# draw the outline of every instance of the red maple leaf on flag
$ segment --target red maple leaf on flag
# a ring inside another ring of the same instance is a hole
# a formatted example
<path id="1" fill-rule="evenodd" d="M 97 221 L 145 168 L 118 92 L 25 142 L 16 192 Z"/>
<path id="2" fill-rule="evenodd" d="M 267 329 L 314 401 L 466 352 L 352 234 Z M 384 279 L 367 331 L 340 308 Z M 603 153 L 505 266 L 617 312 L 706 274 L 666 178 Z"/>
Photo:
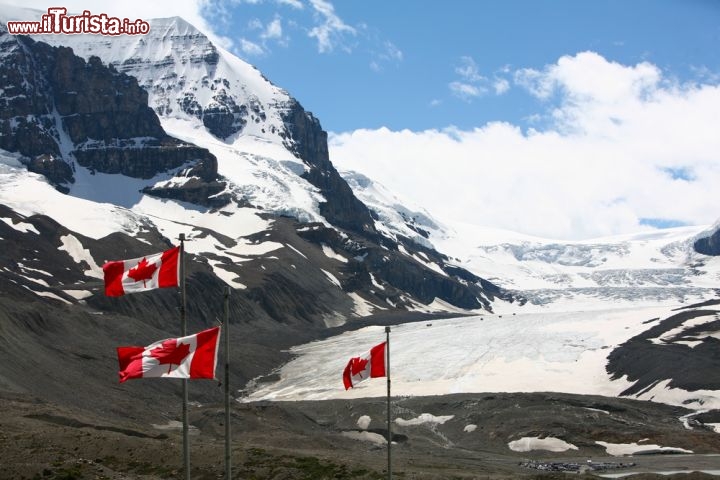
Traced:
<path id="1" fill-rule="evenodd" d="M 158 360 L 159 365 L 165 364 L 169 364 L 168 373 L 170 373 L 171 365 L 180 365 L 185 358 L 190 354 L 190 345 L 184 343 L 179 345 L 175 339 L 171 339 L 162 342 L 160 346 L 155 348 L 150 351 L 150 355 Z"/>
<path id="2" fill-rule="evenodd" d="M 369 360 L 365 358 L 355 357 L 351 359 L 352 361 L 351 371 L 352 375 L 356 375 L 364 371 Z"/>
<path id="3" fill-rule="evenodd" d="M 155 264 L 149 264 L 146 258 L 143 258 L 138 264 L 137 266 L 133 268 L 128 271 L 128 277 L 133 278 L 137 282 L 142 280 L 144 284 L 143 286 L 146 287 L 146 280 L 152 279 L 152 277 L 157 267 Z"/>

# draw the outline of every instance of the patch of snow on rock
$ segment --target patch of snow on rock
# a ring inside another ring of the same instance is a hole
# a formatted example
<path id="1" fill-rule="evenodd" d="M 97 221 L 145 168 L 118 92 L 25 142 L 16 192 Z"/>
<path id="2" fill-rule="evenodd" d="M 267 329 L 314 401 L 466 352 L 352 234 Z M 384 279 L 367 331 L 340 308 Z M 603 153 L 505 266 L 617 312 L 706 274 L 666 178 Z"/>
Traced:
<path id="1" fill-rule="evenodd" d="M 407 420 L 400 418 L 395 418 L 395 423 L 401 426 L 406 426 L 426 424 L 443 424 L 454 417 L 454 415 L 437 416 L 427 413 L 423 413 L 415 418 Z"/>
<path id="2" fill-rule="evenodd" d="M 540 437 L 523 437 L 518 440 L 512 441 L 508 443 L 508 447 L 515 452 L 528 452 L 534 450 L 543 450 L 555 452 L 563 452 L 569 450 L 578 450 L 578 447 L 563 440 L 552 437 L 538 438 Z"/>
<path id="3" fill-rule="evenodd" d="M 371 422 L 371 417 L 370 417 L 366 415 L 362 415 L 362 416 L 358 418 L 357 423 L 358 427 L 362 429 L 363 430 L 367 430 L 368 427 Z"/>
<path id="4" fill-rule="evenodd" d="M 659 451 L 673 453 L 693 453 L 693 451 L 674 447 L 667 447 L 651 444 L 646 444 L 640 445 L 636 442 L 630 443 L 617 444 L 608 442 L 596 441 L 595 443 L 604 447 L 609 455 L 616 456 L 632 455 L 638 453 Z"/>
<path id="5" fill-rule="evenodd" d="M 364 441 L 368 441 L 379 445 L 383 445 L 387 443 L 386 439 L 382 435 L 375 433 L 364 431 L 360 432 L 354 431 L 349 431 L 347 432 L 342 432 L 342 435 L 348 438 Z"/>

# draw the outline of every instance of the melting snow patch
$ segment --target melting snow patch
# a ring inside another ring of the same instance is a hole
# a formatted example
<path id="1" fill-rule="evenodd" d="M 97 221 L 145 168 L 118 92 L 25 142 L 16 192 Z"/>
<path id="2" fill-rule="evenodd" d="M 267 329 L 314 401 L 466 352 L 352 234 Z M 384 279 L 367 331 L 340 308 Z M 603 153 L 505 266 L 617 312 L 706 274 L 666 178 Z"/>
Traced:
<path id="1" fill-rule="evenodd" d="M 46 287 L 49 287 L 49 285 L 45 280 L 32 278 L 32 277 L 23 276 L 23 278 Z"/>
<path id="2" fill-rule="evenodd" d="M 551 437 L 540 438 L 538 437 L 524 437 L 522 438 L 508 443 L 508 447 L 515 452 L 528 452 L 534 450 L 543 450 L 555 452 L 561 452 L 569 450 L 578 450 L 578 448 L 574 445 L 557 438 Z"/>
<path id="3" fill-rule="evenodd" d="M 338 254 L 330 247 L 323 243 L 321 245 L 323 252 L 327 257 L 332 258 L 341 262 L 346 263 L 348 262 L 347 258 L 344 257 Z"/>
<path id="4" fill-rule="evenodd" d="M 347 432 L 342 432 L 343 436 L 356 440 L 367 441 L 377 444 L 387 444 L 386 439 L 382 435 L 375 433 L 364 431 L 360 432 L 354 431 L 349 431 Z"/>
<path id="5" fill-rule="evenodd" d="M 610 413 L 610 412 L 605 410 L 593 408 L 587 407 L 581 407 L 584 409 L 590 411 L 602 413 L 609 415 Z"/>
<path id="6" fill-rule="evenodd" d="M 653 344 L 665 345 L 672 342 L 674 338 L 682 334 L 686 330 L 695 327 L 703 325 L 712 321 L 714 317 L 703 316 L 695 318 L 687 320 L 682 324 L 664 333 L 657 338 L 650 339 Z"/>
<path id="7" fill-rule="evenodd" d="M 33 291 L 36 295 L 40 296 L 54 299 L 62 302 L 66 304 L 70 304 L 72 303 L 68 301 L 61 297 L 50 292 L 40 291 Z"/>
<path id="8" fill-rule="evenodd" d="M 79 264 L 84 261 L 90 268 L 84 271 L 86 276 L 98 278 L 103 278 L 103 273 L 101 268 L 95 262 L 88 249 L 84 248 L 80 241 L 71 233 L 60 238 L 62 245 L 57 249 L 67 252 L 74 261 Z"/>
<path id="9" fill-rule="evenodd" d="M 406 426 L 426 424 L 443 424 L 454 417 L 454 415 L 439 416 L 435 416 L 427 413 L 423 413 L 415 418 L 409 420 L 405 420 L 401 418 L 396 418 L 394 422 L 401 426 Z"/>
<path id="10" fill-rule="evenodd" d="M 92 292 L 87 290 L 64 290 L 65 293 L 69 295 L 78 300 L 81 300 L 89 297 L 92 296 Z"/>
<path id="11" fill-rule="evenodd" d="M 261 256 L 278 249 L 284 245 L 279 243 L 269 241 L 267 242 L 259 243 L 255 244 L 251 243 L 244 243 L 240 242 L 234 247 L 227 252 L 231 253 L 235 253 L 246 256 Z"/>
<path id="12" fill-rule="evenodd" d="M 168 423 L 163 425 L 159 424 L 151 424 L 152 427 L 159 430 L 179 430 L 183 428 L 182 422 L 173 420 L 169 420 Z M 189 434 L 196 435 L 200 433 L 197 427 L 192 425 L 188 425 L 189 430 Z"/>
<path id="13" fill-rule="evenodd" d="M 469 433 L 473 432 L 477 429 L 477 425 L 473 424 L 470 424 L 465 426 L 463 431 Z"/>
<path id="14" fill-rule="evenodd" d="M 39 273 L 46 276 L 52 277 L 53 275 L 47 271 L 29 267 L 21 263 L 18 263 L 18 267 L 19 267 L 23 270 L 25 270 Z"/>
<path id="15" fill-rule="evenodd" d="M 381 290 L 385 290 L 385 287 L 384 287 L 376 281 L 376 280 L 373 274 L 371 273 L 369 273 L 372 285 Z"/>
<path id="16" fill-rule="evenodd" d="M 609 455 L 616 456 L 632 455 L 639 453 L 646 453 L 658 451 L 676 453 L 693 453 L 693 451 L 674 447 L 666 447 L 650 444 L 646 444 L 640 445 L 636 443 L 617 444 L 599 441 L 594 442 L 604 447 Z"/>
<path id="17" fill-rule="evenodd" d="M 376 309 L 383 310 L 385 309 L 369 302 L 361 297 L 359 294 L 354 292 L 347 295 L 353 300 L 354 304 L 353 310 L 356 315 L 360 317 L 371 316 Z"/>
<path id="18" fill-rule="evenodd" d="M 707 426 L 713 429 L 715 433 L 720 433 L 720 423 L 708 423 L 704 425 Z"/>
<path id="19" fill-rule="evenodd" d="M 12 219 L 0 217 L 0 219 L 12 228 L 23 233 L 30 231 L 36 234 L 40 234 L 40 232 L 31 224 L 23 222 L 13 223 Z"/>
<path id="20" fill-rule="evenodd" d="M 327 271 L 323 269 L 320 270 L 329 278 L 331 282 L 337 286 L 338 288 L 342 288 L 341 285 L 340 281 L 334 275 Z"/>
<path id="21" fill-rule="evenodd" d="M 306 255 L 305 255 L 297 249 L 291 245 L 287 244 L 285 244 L 285 246 L 291 249 L 297 253 L 304 258 L 308 259 L 307 258 Z"/>
<path id="22" fill-rule="evenodd" d="M 371 417 L 367 416 L 368 415 L 364 415 L 360 417 L 359 417 L 357 421 L 357 426 L 363 430 L 367 430 L 368 427 L 371 422 Z"/>

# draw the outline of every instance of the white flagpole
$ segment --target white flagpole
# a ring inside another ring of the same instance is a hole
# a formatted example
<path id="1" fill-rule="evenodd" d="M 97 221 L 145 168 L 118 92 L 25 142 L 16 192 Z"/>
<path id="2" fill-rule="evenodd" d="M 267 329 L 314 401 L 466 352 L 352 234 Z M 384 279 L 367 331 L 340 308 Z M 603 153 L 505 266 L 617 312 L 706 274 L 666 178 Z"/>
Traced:
<path id="1" fill-rule="evenodd" d="M 190 462 L 189 443 L 188 404 L 188 388 L 187 379 L 182 379 L 182 409 L 183 431 L 183 461 L 186 480 L 190 480 Z M 184 233 L 180 233 L 179 237 L 180 243 L 180 270 L 181 304 L 180 308 L 181 320 L 181 329 L 182 337 L 187 336 L 186 304 L 185 259 L 184 245 L 185 237 Z"/>
<path id="2" fill-rule="evenodd" d="M 387 391 L 387 429 L 388 433 L 387 438 L 387 466 L 388 480 L 392 480 L 391 447 L 392 434 L 391 423 L 391 389 L 390 366 L 390 326 L 385 326 L 386 338 L 386 343 L 385 347 L 386 355 L 386 369 Z"/>
<path id="3" fill-rule="evenodd" d="M 231 452 L 230 445 L 231 441 L 230 416 L 230 392 L 229 381 L 230 359 L 229 319 L 229 305 L 230 287 L 226 285 L 224 297 L 224 323 L 225 345 L 225 368 L 224 377 L 225 399 L 225 462 L 226 480 L 232 480 L 231 467 Z"/>

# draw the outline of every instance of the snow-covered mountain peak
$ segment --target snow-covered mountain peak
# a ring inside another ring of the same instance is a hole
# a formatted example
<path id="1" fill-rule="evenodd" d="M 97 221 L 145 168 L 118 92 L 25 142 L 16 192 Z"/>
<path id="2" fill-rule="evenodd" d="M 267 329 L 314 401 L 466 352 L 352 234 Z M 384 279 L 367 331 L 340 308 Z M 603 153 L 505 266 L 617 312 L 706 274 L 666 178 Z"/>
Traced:
<path id="1" fill-rule="evenodd" d="M 199 120 L 212 135 L 229 143 L 239 135 L 253 135 L 282 145 L 287 135 L 281 115 L 292 99 L 286 92 L 270 83 L 257 69 L 226 51 L 215 46 L 206 35 L 179 16 L 149 20 L 150 32 L 145 35 L 106 37 L 95 35 L 44 35 L 34 37 L 39 41 L 71 47 L 76 55 L 86 58 L 95 55 L 121 72 L 134 76 L 149 95 L 149 104 L 161 118 L 192 120 Z"/>
<path id="2" fill-rule="evenodd" d="M 315 167 L 326 168 L 329 163 L 322 130 L 317 121 L 308 113 L 284 90 L 274 85 L 254 67 L 225 50 L 214 45 L 208 37 L 194 26 L 180 17 L 149 19 L 150 31 L 147 35 L 123 35 L 111 37 L 96 35 L 34 35 L 34 40 L 56 46 L 70 47 L 75 54 L 88 60 L 95 55 L 119 72 L 132 76 L 147 93 L 147 102 L 157 115 L 163 128 L 169 135 L 209 150 L 217 159 L 217 172 L 227 184 L 224 195 L 269 212 L 294 217 L 304 222 L 327 222 L 320 205 L 328 200 L 323 188 L 306 175 Z M 0 20 L 38 20 L 44 12 L 13 7 L 0 11 Z M 165 181 L 154 186 L 161 189 L 168 186 Z M 79 189 L 71 187 L 72 194 L 77 194 Z M 4 35 L 10 42 L 15 40 L 12 36 Z M 80 170 L 75 177 L 84 175 Z"/>
<path id="3" fill-rule="evenodd" d="M 358 172 L 348 170 L 339 172 L 357 196 L 377 215 L 376 228 L 391 238 L 405 237 L 422 246 L 429 248 L 434 248 L 429 240 L 430 236 L 446 236 L 447 228 L 422 207 L 415 205 L 391 191 L 381 184 Z"/>

